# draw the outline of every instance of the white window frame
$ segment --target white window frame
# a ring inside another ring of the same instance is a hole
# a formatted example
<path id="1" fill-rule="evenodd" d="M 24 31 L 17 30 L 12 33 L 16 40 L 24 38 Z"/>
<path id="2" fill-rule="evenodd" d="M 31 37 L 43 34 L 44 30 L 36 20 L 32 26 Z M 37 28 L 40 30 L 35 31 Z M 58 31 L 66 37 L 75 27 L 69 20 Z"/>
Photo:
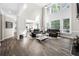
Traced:
<path id="1" fill-rule="evenodd" d="M 64 18 L 63 20 L 62 18 L 62 33 L 69 34 L 71 34 L 71 25 L 72 21 L 71 23 L 71 18 Z M 70 20 L 69 25 L 70 25 L 69 32 L 65 32 L 64 30 L 65 30 L 63 27 L 64 26 L 63 21 L 65 19 L 69 19 Z"/>

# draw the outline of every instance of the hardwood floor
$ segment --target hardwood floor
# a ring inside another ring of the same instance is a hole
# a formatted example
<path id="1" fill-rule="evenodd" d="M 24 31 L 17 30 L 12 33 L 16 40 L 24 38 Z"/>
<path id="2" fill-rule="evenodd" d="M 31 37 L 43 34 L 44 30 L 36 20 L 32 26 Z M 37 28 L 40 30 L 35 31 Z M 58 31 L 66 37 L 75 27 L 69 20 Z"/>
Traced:
<path id="1" fill-rule="evenodd" d="M 2 43 L 2 44 L 0 48 L 0 55 L 3 56 L 70 56 L 73 54 L 70 53 L 71 49 L 71 40 L 62 38 L 55 39 L 57 38 L 48 39 L 44 41 L 39 42 L 39 41 L 34 38 L 28 37 L 24 38 L 26 39 L 20 40 L 16 40 L 15 38 L 11 38 L 6 40 L 0 43 Z"/>

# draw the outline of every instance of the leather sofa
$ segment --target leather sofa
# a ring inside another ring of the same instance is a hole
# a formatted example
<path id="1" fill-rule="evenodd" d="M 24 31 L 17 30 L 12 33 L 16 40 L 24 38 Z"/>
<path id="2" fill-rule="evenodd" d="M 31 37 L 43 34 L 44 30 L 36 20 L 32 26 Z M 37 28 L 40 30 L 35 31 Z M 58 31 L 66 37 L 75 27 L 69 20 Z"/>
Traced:
<path id="1" fill-rule="evenodd" d="M 47 29 L 47 34 L 48 32 L 49 36 L 54 37 L 58 37 L 60 32 L 60 30 L 58 29 Z"/>
<path id="2" fill-rule="evenodd" d="M 32 37 L 36 37 L 37 36 L 35 35 L 40 33 L 40 30 L 38 29 L 34 29 L 32 33 L 31 34 Z"/>

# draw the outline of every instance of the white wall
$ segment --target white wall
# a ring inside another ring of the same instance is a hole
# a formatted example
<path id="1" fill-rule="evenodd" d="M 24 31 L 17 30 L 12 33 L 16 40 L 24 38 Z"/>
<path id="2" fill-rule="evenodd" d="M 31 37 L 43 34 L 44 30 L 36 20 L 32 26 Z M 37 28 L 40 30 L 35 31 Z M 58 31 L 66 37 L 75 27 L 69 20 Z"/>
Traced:
<path id="1" fill-rule="evenodd" d="M 9 38 L 14 36 L 14 32 L 15 30 L 14 26 L 15 22 L 14 18 L 8 17 L 10 16 L 3 15 L 2 18 L 2 27 L 3 31 L 2 29 L 2 35 L 3 39 L 2 40 Z M 11 22 L 13 22 L 13 28 L 5 28 L 5 23 L 6 21 Z"/>
<path id="2" fill-rule="evenodd" d="M 2 38 L 2 21 L 1 23 L 2 19 L 2 15 L 0 15 L 0 41 Z"/>
<path id="3" fill-rule="evenodd" d="M 62 20 L 66 18 L 70 18 L 71 19 L 71 7 L 69 9 L 66 10 L 61 10 L 62 11 L 56 12 L 56 13 L 50 13 L 51 12 L 46 10 L 46 12 L 45 12 L 47 15 L 45 16 L 45 21 L 47 23 L 47 22 L 49 23 L 49 28 L 51 28 L 51 24 L 50 23 L 51 23 L 51 21 L 54 21 L 54 20 L 60 20 L 60 29 L 62 31 L 63 28 L 62 28 Z M 70 5 L 71 6 L 71 5 Z"/>
<path id="4" fill-rule="evenodd" d="M 73 5 L 72 3 L 72 34 L 78 35 L 77 34 L 79 35 L 79 21 L 77 17 L 77 10 L 75 2 Z"/>
<path id="5" fill-rule="evenodd" d="M 71 35 L 75 35 L 79 34 L 79 25 L 78 27 L 79 23 L 79 20 L 76 18 L 77 14 L 76 4 L 75 3 L 71 3 L 70 5 L 69 3 L 70 7 L 68 10 L 61 11 L 56 13 L 50 14 L 50 10 L 49 13 L 46 8 L 45 15 L 45 20 L 44 18 L 45 22 L 45 27 L 47 27 L 46 23 L 48 22 L 49 24 L 49 28 L 51 27 L 51 23 L 50 25 L 51 21 L 56 20 L 60 20 L 60 28 L 61 32 L 63 32 L 63 28 L 62 23 L 63 25 L 63 19 L 68 18 L 70 19 L 70 33 Z"/>

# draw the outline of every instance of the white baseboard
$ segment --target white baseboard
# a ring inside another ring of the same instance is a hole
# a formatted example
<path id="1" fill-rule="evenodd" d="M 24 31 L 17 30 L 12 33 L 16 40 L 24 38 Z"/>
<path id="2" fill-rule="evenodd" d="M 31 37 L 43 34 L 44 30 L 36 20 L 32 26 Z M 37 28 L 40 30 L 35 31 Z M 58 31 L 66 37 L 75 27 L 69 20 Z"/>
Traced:
<path id="1" fill-rule="evenodd" d="M 2 40 L 10 38 L 15 36 L 13 35 L 9 35 L 4 37 L 3 38 Z"/>
<path id="2" fill-rule="evenodd" d="M 62 37 L 72 38 L 72 39 L 76 37 L 77 34 L 79 37 L 79 31 L 72 31 L 72 33 L 70 34 L 63 34 L 65 33 L 61 34 L 61 38 Z"/>

